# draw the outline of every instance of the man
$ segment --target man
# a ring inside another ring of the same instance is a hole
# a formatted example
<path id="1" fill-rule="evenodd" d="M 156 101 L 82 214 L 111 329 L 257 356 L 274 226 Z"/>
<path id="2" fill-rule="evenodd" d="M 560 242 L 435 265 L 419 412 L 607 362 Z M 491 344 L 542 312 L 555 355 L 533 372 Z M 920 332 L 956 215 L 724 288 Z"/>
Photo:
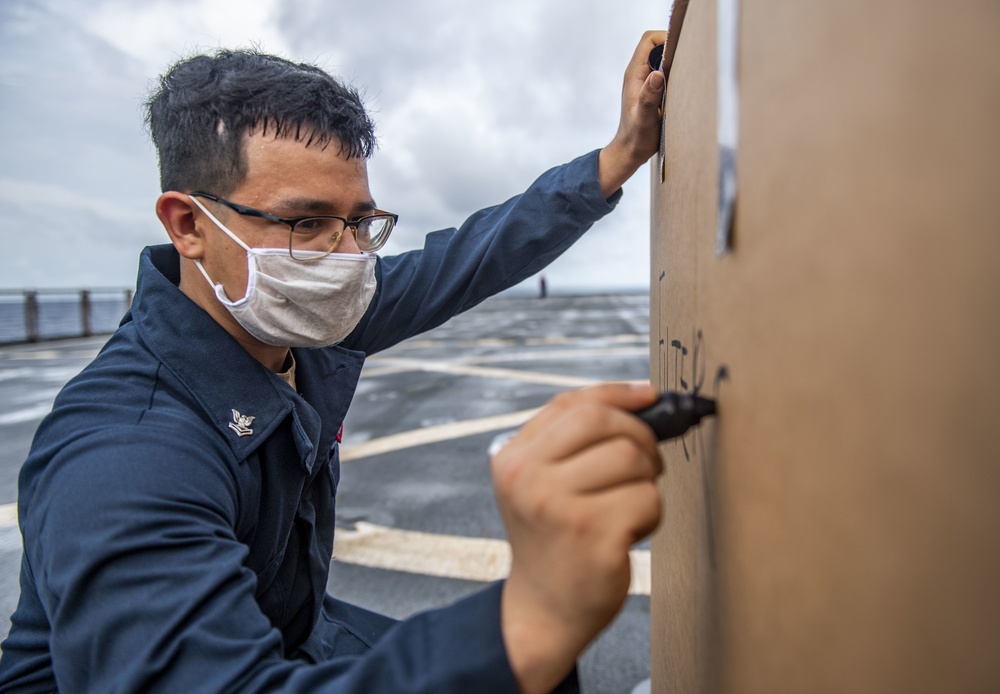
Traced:
<path id="1" fill-rule="evenodd" d="M 181 61 L 165 74 L 149 103 L 148 123 L 160 158 L 162 193 L 155 208 L 172 244 L 143 250 L 134 304 L 122 325 L 91 365 L 66 386 L 38 431 L 19 483 L 19 520 L 24 539 L 20 600 L 0 662 L 0 691 L 257 692 L 535 692 L 575 690 L 574 659 L 620 609 L 629 584 L 628 548 L 655 528 L 660 510 L 655 481 L 661 465 L 651 431 L 627 412 L 648 405 L 656 397 L 650 387 L 610 384 L 558 397 L 491 461 L 497 498 L 514 554 L 509 579 L 451 606 L 397 623 L 325 594 L 333 537 L 340 429 L 366 356 L 436 325 L 543 268 L 612 207 L 621 185 L 657 148 L 663 76 L 650 73 L 645 57 L 663 33 L 646 33 L 626 71 L 621 124 L 609 146 L 544 174 L 521 196 L 472 216 L 462 227 L 428 234 L 423 251 L 376 259 L 396 217 L 378 208 L 368 188 L 366 161 L 374 146 L 373 127 L 356 94 L 319 69 L 252 52 L 222 52 Z"/>

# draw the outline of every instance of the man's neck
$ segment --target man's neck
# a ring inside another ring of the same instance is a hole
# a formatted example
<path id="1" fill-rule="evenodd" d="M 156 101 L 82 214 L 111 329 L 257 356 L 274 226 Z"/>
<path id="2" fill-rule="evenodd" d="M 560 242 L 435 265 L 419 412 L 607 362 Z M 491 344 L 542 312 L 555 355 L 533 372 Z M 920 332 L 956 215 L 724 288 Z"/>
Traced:
<path id="1" fill-rule="evenodd" d="M 278 373 L 282 371 L 290 352 L 289 347 L 269 345 L 261 342 L 248 333 L 235 319 L 231 314 L 217 299 L 212 289 L 191 261 L 181 257 L 181 277 L 179 287 L 184 294 L 205 311 L 252 356 L 273 372 Z"/>

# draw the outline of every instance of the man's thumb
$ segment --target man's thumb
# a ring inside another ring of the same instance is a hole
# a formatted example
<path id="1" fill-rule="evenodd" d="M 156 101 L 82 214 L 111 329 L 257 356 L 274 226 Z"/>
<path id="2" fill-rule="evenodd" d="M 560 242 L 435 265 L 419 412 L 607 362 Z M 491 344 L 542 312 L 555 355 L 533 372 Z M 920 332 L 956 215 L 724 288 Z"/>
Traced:
<path id="1" fill-rule="evenodd" d="M 654 107 L 658 108 L 662 99 L 662 95 L 665 88 L 665 77 L 661 70 L 654 70 L 647 78 L 642 88 L 640 95 L 640 103 L 644 108 Z"/>

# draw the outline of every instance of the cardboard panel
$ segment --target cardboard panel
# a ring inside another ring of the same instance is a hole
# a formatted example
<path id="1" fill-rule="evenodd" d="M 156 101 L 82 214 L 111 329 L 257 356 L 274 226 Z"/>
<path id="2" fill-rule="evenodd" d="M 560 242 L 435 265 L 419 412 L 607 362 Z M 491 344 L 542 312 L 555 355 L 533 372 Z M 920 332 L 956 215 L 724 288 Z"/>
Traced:
<path id="1" fill-rule="evenodd" d="M 665 522 L 653 540 L 652 653 L 653 692 L 1000 692 L 1000 194 L 1000 4 L 989 0 L 741 1 L 739 196 L 732 253 L 714 255 L 717 187 L 715 1 L 691 0 L 668 87 L 664 183 L 652 166 L 651 362 L 653 382 L 667 388 L 718 393 L 720 418 L 665 447 Z"/>

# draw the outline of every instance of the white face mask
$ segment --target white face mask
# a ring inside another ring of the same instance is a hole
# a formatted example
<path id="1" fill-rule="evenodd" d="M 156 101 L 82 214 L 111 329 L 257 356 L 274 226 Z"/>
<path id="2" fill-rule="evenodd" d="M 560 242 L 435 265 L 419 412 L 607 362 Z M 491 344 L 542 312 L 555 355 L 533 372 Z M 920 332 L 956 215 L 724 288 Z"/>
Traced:
<path id="1" fill-rule="evenodd" d="M 190 198 L 213 223 L 247 252 L 248 276 L 245 297 L 233 302 L 226 295 L 222 284 L 213 282 L 199 260 L 193 261 L 213 289 L 218 299 L 248 333 L 265 344 L 287 347 L 323 347 L 339 343 L 355 328 L 363 316 L 374 294 L 377 283 L 375 273 L 376 255 L 369 253 L 352 254 L 332 253 L 319 259 L 304 262 L 293 259 L 286 248 L 250 248 L 218 220 L 195 197 Z"/>

